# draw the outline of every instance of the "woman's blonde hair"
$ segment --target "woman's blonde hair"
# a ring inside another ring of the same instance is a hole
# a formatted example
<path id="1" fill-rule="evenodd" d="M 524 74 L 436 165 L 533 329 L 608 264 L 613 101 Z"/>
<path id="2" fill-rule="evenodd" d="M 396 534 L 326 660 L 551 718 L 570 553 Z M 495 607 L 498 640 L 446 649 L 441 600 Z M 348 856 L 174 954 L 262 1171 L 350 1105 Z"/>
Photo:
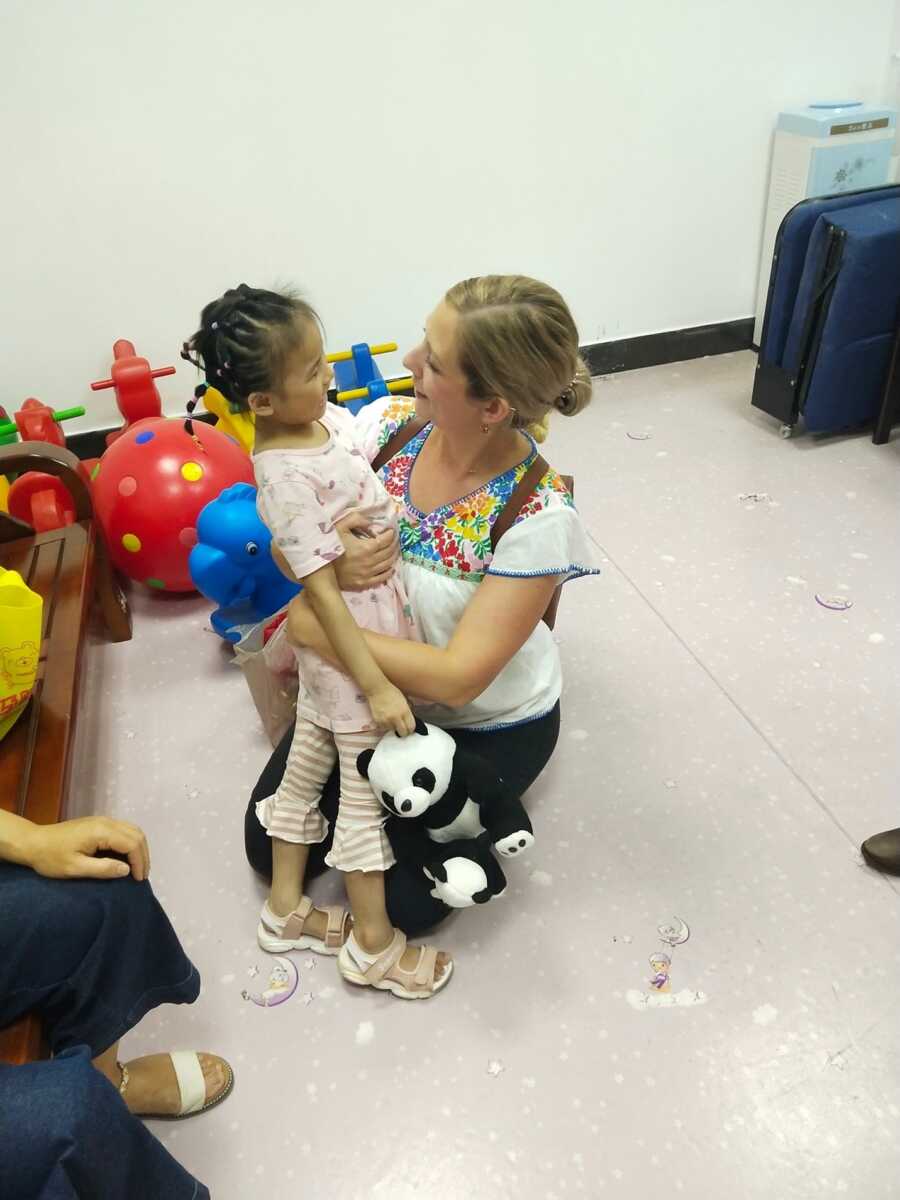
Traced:
<path id="1" fill-rule="evenodd" d="M 554 409 L 568 417 L 579 412 L 590 402 L 592 387 L 590 373 L 580 354 L 576 326 L 566 302 L 553 287 L 522 275 L 488 275 L 460 281 L 446 293 L 445 300 L 460 316 L 457 338 L 460 366 L 473 399 L 482 401 L 501 396 L 514 408 L 513 425 L 526 429 L 541 442 L 545 434 L 549 412 Z"/>

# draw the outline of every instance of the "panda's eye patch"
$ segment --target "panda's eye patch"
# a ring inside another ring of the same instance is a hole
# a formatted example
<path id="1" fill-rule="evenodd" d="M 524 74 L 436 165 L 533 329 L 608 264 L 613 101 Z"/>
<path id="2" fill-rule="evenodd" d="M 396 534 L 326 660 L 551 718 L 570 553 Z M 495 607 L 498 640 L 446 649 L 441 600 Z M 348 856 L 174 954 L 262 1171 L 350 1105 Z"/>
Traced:
<path id="1" fill-rule="evenodd" d="M 433 791 L 435 784 L 435 777 L 432 771 L 426 768 L 422 768 L 413 773 L 412 780 L 413 785 L 429 792 Z"/>
<path id="2" fill-rule="evenodd" d="M 381 796 L 382 800 L 387 804 L 391 804 L 393 800 L 393 797 L 385 791 L 382 791 Z"/>

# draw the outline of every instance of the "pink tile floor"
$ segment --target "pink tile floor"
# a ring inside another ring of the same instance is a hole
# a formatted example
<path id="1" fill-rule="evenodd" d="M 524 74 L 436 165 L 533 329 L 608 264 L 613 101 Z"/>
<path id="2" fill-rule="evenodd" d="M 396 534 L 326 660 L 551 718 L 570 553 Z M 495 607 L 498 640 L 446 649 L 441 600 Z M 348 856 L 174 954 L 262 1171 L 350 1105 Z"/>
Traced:
<path id="1" fill-rule="evenodd" d="M 222 1200 L 368 1200 L 610 1197 L 775 1200 L 828 1195 L 897 1200 L 900 1133 L 900 888 L 862 866 L 856 846 L 869 833 L 898 824 L 898 536 L 900 439 L 878 449 L 865 437 L 780 440 L 776 425 L 749 407 L 754 357 L 740 354 L 622 375 L 600 382 L 594 407 L 575 423 L 558 420 L 546 451 L 560 469 L 576 474 L 579 504 L 605 574 L 567 587 L 558 624 L 566 677 L 560 749 L 528 799 L 539 840 L 527 861 L 511 865 L 508 897 L 448 922 L 439 941 L 458 959 L 454 982 L 435 1002 L 414 1005 L 345 988 L 330 961 L 299 954 L 300 992 L 268 1011 L 242 999 L 268 965 L 253 936 L 264 890 L 243 859 L 242 820 L 248 794 L 268 751 L 242 678 L 206 625 L 206 602 L 134 593 L 135 639 L 128 646 L 90 645 L 73 790 L 76 811 L 102 811 L 140 823 L 151 837 L 154 885 L 205 980 L 197 1005 L 155 1011 L 125 1043 L 130 1054 L 190 1046 L 226 1054 L 237 1070 L 234 1096 L 212 1113 L 178 1126 L 156 1124 L 157 1135 Z M 706 1001 L 660 1009 L 643 1007 L 660 925 L 686 920 L 693 936 L 673 954 L 672 991 Z M 851 597 L 847 613 L 820 608 L 815 592 Z M 314 894 L 332 896 L 334 878 Z"/>

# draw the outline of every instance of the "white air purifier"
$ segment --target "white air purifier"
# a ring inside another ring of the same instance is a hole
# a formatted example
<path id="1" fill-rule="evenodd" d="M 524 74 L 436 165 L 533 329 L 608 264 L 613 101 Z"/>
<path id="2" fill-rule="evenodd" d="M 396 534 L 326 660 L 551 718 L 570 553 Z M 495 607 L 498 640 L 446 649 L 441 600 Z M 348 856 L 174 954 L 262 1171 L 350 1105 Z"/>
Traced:
<path id="1" fill-rule="evenodd" d="M 781 112 L 776 127 L 760 260 L 753 343 L 759 345 L 766 303 L 776 236 L 783 217 L 795 204 L 808 197 L 823 196 L 882 185 L 889 182 L 897 113 L 890 108 L 869 106 L 859 102 L 813 104 L 805 108 Z"/>

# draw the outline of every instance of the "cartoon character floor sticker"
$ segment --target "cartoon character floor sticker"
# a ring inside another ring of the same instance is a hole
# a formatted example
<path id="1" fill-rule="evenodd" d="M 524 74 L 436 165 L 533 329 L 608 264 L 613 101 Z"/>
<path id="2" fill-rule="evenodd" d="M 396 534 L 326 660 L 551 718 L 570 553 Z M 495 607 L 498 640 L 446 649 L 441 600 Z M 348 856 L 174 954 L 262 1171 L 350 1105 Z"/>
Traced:
<path id="1" fill-rule="evenodd" d="M 298 986 L 299 978 L 297 967 L 290 959 L 276 956 L 269 974 L 267 985 L 262 992 L 254 992 L 246 989 L 242 991 L 243 998 L 263 1007 L 272 1007 L 282 1003 L 293 996 Z"/>
<path id="2" fill-rule="evenodd" d="M 652 954 L 648 960 L 654 974 L 647 981 L 650 991 L 630 990 L 626 992 L 626 1000 L 634 1008 L 639 1010 L 680 1006 L 692 1006 L 706 1004 L 708 997 L 704 992 L 687 989 L 671 992 L 671 975 L 673 956 L 676 947 L 687 942 L 691 932 L 685 921 L 675 917 L 673 925 L 658 925 L 658 933 L 661 943 L 668 949 Z"/>

